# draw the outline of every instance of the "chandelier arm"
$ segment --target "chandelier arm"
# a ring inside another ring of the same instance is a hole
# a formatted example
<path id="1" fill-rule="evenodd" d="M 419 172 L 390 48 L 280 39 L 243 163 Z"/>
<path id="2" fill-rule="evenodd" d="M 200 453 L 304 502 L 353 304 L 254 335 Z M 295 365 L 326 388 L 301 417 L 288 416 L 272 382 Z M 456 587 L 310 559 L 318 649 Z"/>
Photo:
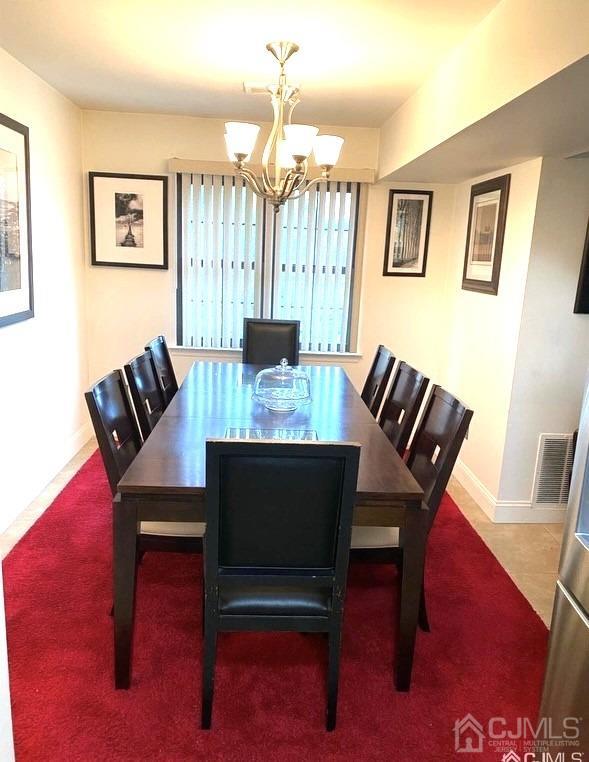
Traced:
<path id="1" fill-rule="evenodd" d="M 282 111 L 283 107 L 283 94 L 282 87 L 279 86 L 277 94 L 272 96 L 272 101 L 274 116 L 272 129 L 264 148 L 262 160 L 262 179 L 265 191 L 269 194 L 276 191 L 279 180 L 278 173 L 278 168 L 275 162 L 275 172 L 274 183 L 270 178 L 269 168 L 270 158 L 274 151 L 275 157 L 277 157 L 276 145 L 279 134 L 283 128 L 283 115 Z"/>
<path id="2" fill-rule="evenodd" d="M 301 186 L 306 176 L 306 170 L 303 174 L 292 170 L 289 170 L 285 178 L 282 195 L 285 200 L 292 198 L 292 193 Z"/>
<path id="3" fill-rule="evenodd" d="M 329 177 L 320 176 L 310 181 L 300 193 L 290 196 L 288 200 L 295 200 L 302 197 L 307 191 L 315 185 L 323 182 L 327 183 L 329 181 Z"/>
<path id="4" fill-rule="evenodd" d="M 268 197 L 256 176 L 253 171 L 246 167 L 237 168 L 238 174 L 243 177 L 250 186 L 254 192 L 258 195 L 263 198 L 267 198 Z"/>

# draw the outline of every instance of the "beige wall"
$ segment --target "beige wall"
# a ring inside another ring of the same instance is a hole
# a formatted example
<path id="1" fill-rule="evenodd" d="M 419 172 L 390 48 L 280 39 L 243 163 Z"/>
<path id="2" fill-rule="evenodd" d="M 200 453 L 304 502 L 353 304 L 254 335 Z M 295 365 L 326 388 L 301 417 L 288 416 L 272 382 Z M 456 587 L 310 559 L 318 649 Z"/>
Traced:
<path id="1" fill-rule="evenodd" d="M 90 266 L 87 214 L 87 198 L 85 206 L 86 232 L 86 286 L 88 321 L 89 373 L 91 379 L 96 379 L 121 364 L 140 351 L 149 337 L 163 333 L 175 344 L 175 197 L 174 176 L 170 174 L 169 213 L 169 235 L 170 269 L 166 271 L 155 271 Z M 223 120 L 162 115 L 83 111 L 83 164 L 86 184 L 88 171 L 104 171 L 166 174 L 168 160 L 172 157 L 213 161 L 226 161 Z M 321 131 L 334 130 L 345 138 L 340 164 L 349 168 L 376 168 L 379 130 L 368 128 L 330 128 L 324 125 Z M 174 360 L 181 377 L 195 357 L 184 353 L 178 353 Z M 359 384 L 361 373 L 355 361 L 349 360 L 350 374 Z M 262 137 L 258 142 L 258 154 L 263 143 Z"/>
<path id="2" fill-rule="evenodd" d="M 509 411 L 509 421 L 498 497 L 500 501 L 528 506 L 531 497 L 539 433 L 570 433 L 577 429 L 589 357 L 589 316 L 574 314 L 573 310 L 589 213 L 589 159 L 543 159 L 536 214 L 513 386 Z"/>
<path id="3" fill-rule="evenodd" d="M 512 173 L 498 294 L 494 296 L 462 290 L 461 286 L 471 185 L 488 177 L 475 178 L 457 186 L 446 288 L 448 314 L 446 356 L 446 367 L 443 376 L 448 389 L 458 396 L 474 410 L 469 436 L 461 451 L 461 462 L 489 499 L 496 500 L 498 496 L 511 393 L 534 221 L 539 180 L 542 161 L 538 159 L 503 170 L 500 174 Z"/>
<path id="4" fill-rule="evenodd" d="M 32 232 L 34 276 L 35 318 L 0 329 L 0 397 L 2 404 L 0 432 L 0 533 L 16 517 L 88 438 L 90 433 L 83 398 L 83 391 L 87 383 L 84 326 L 81 142 L 80 112 L 77 108 L 0 48 L 0 100 L 2 112 L 30 128 L 30 145 Z M 13 757 L 3 606 L 0 576 L 0 759 L 10 761 Z"/>
<path id="5" fill-rule="evenodd" d="M 580 0 L 502 0 L 434 72 L 430 78 L 383 124 L 381 131 L 378 177 L 384 177 L 423 154 L 589 53 L 589 1 Z"/>
<path id="6" fill-rule="evenodd" d="M 30 127 L 32 233 L 34 273 L 35 318 L 0 329 L 0 397 L 3 401 L 0 429 L 0 532 L 32 500 L 88 438 L 89 430 L 83 397 L 87 379 L 84 327 L 84 265 L 82 221 L 81 127 L 79 109 L 6 53 L 0 49 L 0 102 L 3 113 Z"/>

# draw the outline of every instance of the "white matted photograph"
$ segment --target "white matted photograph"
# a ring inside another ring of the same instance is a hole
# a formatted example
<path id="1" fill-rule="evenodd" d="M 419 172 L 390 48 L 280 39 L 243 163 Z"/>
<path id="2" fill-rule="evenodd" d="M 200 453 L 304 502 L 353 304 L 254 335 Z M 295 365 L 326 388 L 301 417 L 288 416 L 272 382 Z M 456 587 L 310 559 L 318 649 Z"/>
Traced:
<path id="1" fill-rule="evenodd" d="M 470 204 L 462 288 L 467 290 L 497 295 L 509 188 L 510 175 L 504 175 L 472 186 Z"/>
<path id="2" fill-rule="evenodd" d="M 432 191 L 419 191 L 391 189 L 389 197 L 383 276 L 405 276 L 424 277 L 426 270 L 429 233 L 433 195 Z"/>
<path id="3" fill-rule="evenodd" d="M 92 265 L 168 269 L 167 239 L 167 176 L 128 175 L 109 173 L 89 172 L 90 221 Z"/>

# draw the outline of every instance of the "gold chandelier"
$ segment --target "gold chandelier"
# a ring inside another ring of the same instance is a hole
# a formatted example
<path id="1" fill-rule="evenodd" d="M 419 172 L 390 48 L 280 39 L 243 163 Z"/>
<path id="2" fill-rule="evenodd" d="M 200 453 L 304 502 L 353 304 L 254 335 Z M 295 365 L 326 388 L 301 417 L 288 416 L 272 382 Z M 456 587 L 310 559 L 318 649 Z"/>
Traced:
<path id="1" fill-rule="evenodd" d="M 225 140 L 228 154 L 238 173 L 255 193 L 273 205 L 276 213 L 286 200 L 300 198 L 312 185 L 329 180 L 331 170 L 338 160 L 343 142 L 341 137 L 330 135 L 318 135 L 318 128 L 309 125 L 291 124 L 292 111 L 299 100 L 299 89 L 286 83 L 285 62 L 300 49 L 297 44 L 290 42 L 276 42 L 267 44 L 266 48 L 277 60 L 280 66 L 280 74 L 277 84 L 266 86 L 271 98 L 274 115 L 273 126 L 263 152 L 261 177 L 257 177 L 247 165 L 254 148 L 260 127 L 255 124 L 239 122 L 226 122 Z M 317 165 L 321 168 L 321 175 L 306 183 L 308 171 L 308 158 L 312 151 Z"/>

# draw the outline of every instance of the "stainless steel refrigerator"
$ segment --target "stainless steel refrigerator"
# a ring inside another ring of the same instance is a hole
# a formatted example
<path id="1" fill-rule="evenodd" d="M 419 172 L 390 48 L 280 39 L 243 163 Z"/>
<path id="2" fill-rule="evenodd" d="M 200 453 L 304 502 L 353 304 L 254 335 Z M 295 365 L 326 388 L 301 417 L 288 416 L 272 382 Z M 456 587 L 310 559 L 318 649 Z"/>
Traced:
<path id="1" fill-rule="evenodd" d="M 559 735 L 566 718 L 578 718 L 579 744 L 576 750 L 583 751 L 589 760 L 589 383 L 585 390 L 574 461 L 569 498 L 552 620 L 548 654 L 540 713 L 541 718 L 550 718 L 554 735 Z M 555 740 L 554 751 L 564 751 Z M 571 749 L 567 749 L 566 760 L 570 759 Z M 568 727 L 574 727 L 574 723 L 569 720 Z"/>

